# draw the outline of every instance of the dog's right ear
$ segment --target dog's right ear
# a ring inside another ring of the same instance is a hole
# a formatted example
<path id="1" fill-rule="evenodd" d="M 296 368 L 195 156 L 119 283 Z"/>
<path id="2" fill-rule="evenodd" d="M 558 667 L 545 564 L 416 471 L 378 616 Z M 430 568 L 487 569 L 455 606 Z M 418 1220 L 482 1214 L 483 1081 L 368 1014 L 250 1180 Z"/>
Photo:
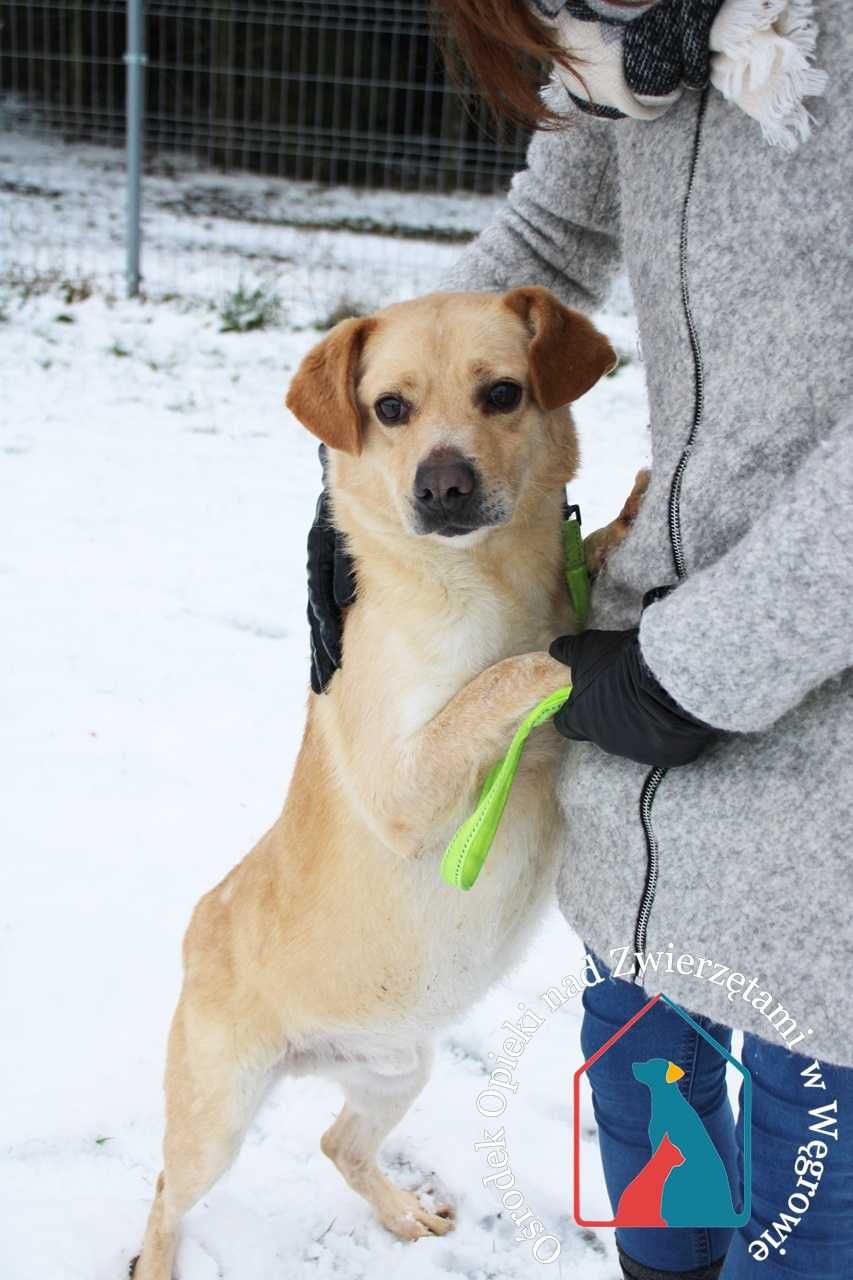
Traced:
<path id="1" fill-rule="evenodd" d="M 317 345 L 307 353 L 291 383 L 285 404 L 306 428 L 331 448 L 356 455 L 361 452 L 361 416 L 355 395 L 355 381 L 359 359 L 366 339 L 376 322 L 370 318 L 355 318 L 342 321 Z"/>

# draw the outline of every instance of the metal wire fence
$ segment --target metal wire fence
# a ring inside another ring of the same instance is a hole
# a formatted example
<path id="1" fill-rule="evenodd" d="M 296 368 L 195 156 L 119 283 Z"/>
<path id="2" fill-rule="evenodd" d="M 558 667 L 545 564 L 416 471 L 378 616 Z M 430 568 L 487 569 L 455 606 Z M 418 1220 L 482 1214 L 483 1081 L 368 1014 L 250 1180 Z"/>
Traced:
<path id="1" fill-rule="evenodd" d="M 421 230 L 463 238 L 477 222 L 460 216 L 458 201 L 443 221 L 437 196 L 463 192 L 487 194 L 502 189 L 521 162 L 526 140 L 521 129 L 498 130 L 481 105 L 466 99 L 446 79 L 426 0 L 146 0 L 141 30 L 146 59 L 142 142 L 145 236 L 152 246 L 158 236 L 155 212 L 170 208 L 173 215 L 288 224 L 286 194 L 304 226 L 306 205 L 320 201 L 327 227 L 336 221 L 329 191 L 355 187 L 363 194 L 362 213 L 377 231 L 390 219 L 370 193 L 411 193 L 431 197 Z M 1 189 L 14 198 L 15 216 L 0 217 L 0 272 L 42 269 L 46 253 L 94 257 L 96 274 L 116 274 L 128 226 L 123 210 L 127 116 L 127 5 L 117 0 L 11 0 L 0 8 L 0 151 L 5 171 Z M 403 217 L 397 202 L 388 230 L 400 232 L 415 205 Z M 352 199 L 340 201 L 342 224 L 354 228 Z M 264 217 L 258 217 L 258 181 L 263 179 Z M 70 201 L 80 216 L 56 217 Z"/>

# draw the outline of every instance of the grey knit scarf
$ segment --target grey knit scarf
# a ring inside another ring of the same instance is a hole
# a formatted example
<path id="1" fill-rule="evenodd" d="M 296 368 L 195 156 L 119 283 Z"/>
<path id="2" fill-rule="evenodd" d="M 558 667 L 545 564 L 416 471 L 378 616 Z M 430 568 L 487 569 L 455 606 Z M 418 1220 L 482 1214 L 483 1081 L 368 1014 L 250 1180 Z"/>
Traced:
<path id="1" fill-rule="evenodd" d="M 812 119 L 802 99 L 824 93 L 826 75 L 812 65 L 818 33 L 811 0 L 652 0 L 639 6 L 604 0 L 529 0 L 533 8 L 553 31 L 557 40 L 574 58 L 576 73 L 556 65 L 555 70 L 576 108 L 606 118 L 654 119 L 673 104 L 685 90 L 703 89 L 709 82 L 726 97 L 758 121 L 767 141 L 790 151 L 809 136 Z"/>
<path id="2" fill-rule="evenodd" d="M 546 19 L 554 20 L 562 12 L 582 22 L 601 24 L 605 29 L 601 34 L 604 43 L 621 43 L 624 78 L 630 91 L 641 99 L 667 99 L 682 86 L 700 90 L 708 82 L 710 71 L 710 28 L 724 0 L 664 0 L 641 7 L 582 0 L 534 0 L 535 6 Z M 579 108 L 594 114 L 622 118 L 626 113 L 613 107 L 588 101 L 573 93 L 573 100 Z"/>

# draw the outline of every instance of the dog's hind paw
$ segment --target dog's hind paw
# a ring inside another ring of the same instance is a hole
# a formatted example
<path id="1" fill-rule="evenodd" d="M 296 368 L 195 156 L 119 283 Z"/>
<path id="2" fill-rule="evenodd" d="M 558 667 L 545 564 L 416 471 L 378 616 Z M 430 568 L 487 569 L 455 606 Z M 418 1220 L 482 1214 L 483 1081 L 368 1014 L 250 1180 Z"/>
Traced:
<path id="1" fill-rule="evenodd" d="M 452 1230 L 455 1224 L 455 1215 L 451 1204 L 441 1204 L 430 1210 L 425 1208 L 415 1193 L 396 1188 L 392 1196 L 388 1196 L 382 1205 L 377 1207 L 380 1219 L 386 1228 L 401 1239 L 413 1240 L 432 1235 L 441 1236 Z"/>

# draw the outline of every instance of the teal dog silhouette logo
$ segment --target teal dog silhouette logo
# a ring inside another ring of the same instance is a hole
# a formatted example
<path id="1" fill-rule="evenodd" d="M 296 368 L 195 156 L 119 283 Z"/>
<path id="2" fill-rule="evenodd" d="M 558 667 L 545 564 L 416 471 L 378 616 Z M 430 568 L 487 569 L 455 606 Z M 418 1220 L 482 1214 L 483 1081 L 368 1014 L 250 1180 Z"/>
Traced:
<path id="1" fill-rule="evenodd" d="M 681 1227 L 742 1226 L 749 1220 L 751 1208 L 751 1079 L 745 1067 L 674 1002 L 661 995 L 654 997 L 577 1071 L 574 1078 L 574 1218 L 583 1226 L 658 1227 Z M 607 1220 L 585 1217 L 582 1212 L 582 1161 L 580 1107 L 582 1078 L 592 1065 L 625 1037 L 659 1000 L 663 1001 L 736 1070 L 742 1078 L 743 1148 L 740 1161 L 743 1172 L 743 1196 L 731 1186 L 727 1169 L 704 1124 L 685 1090 L 686 1070 L 666 1057 L 641 1057 L 631 1060 L 629 1039 L 622 1045 L 625 1062 L 625 1107 L 648 1116 L 648 1156 L 640 1170 L 620 1194 L 614 1218 Z"/>

